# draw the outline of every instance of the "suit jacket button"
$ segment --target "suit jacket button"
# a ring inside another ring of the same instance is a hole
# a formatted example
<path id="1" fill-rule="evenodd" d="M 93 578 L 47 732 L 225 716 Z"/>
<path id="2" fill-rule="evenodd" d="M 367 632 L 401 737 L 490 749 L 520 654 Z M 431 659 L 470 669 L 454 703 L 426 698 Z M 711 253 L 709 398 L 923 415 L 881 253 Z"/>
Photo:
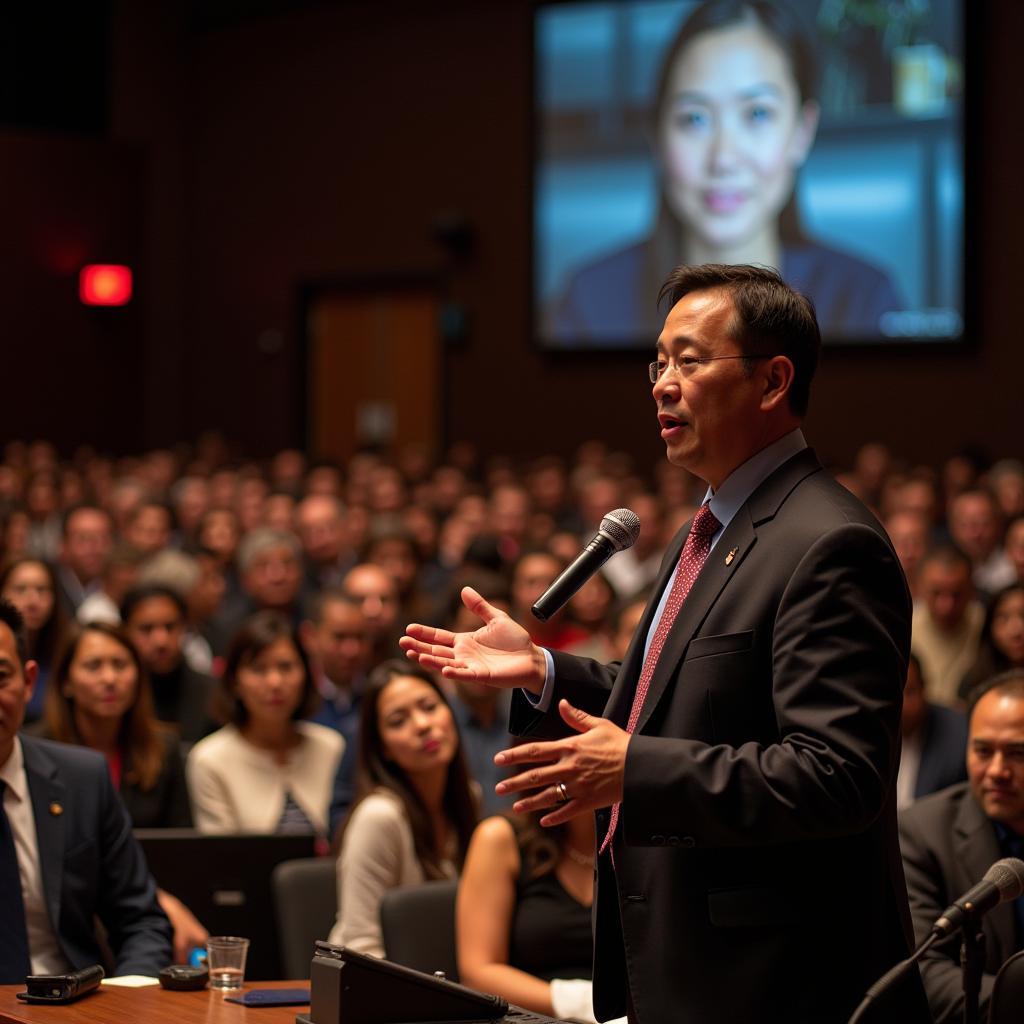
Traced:
<path id="1" fill-rule="evenodd" d="M 657 846 L 661 846 L 665 844 L 665 837 L 662 835 L 652 835 L 650 838 L 651 844 Z"/>
<path id="2" fill-rule="evenodd" d="M 685 848 L 692 848 L 696 846 L 696 841 L 693 837 L 689 836 L 682 837 L 681 845 Z"/>

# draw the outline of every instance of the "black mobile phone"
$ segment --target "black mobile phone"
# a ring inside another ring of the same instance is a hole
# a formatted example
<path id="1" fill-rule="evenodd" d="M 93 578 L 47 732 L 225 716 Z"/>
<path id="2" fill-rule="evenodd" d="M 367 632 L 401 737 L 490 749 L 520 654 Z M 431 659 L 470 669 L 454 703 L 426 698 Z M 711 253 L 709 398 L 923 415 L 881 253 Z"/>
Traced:
<path id="1" fill-rule="evenodd" d="M 97 988 L 104 976 L 104 969 L 99 965 L 93 965 L 73 972 L 59 975 L 31 975 L 25 978 L 26 992 L 15 993 L 18 999 L 32 1003 L 58 1004 L 71 1002 L 89 993 Z"/>

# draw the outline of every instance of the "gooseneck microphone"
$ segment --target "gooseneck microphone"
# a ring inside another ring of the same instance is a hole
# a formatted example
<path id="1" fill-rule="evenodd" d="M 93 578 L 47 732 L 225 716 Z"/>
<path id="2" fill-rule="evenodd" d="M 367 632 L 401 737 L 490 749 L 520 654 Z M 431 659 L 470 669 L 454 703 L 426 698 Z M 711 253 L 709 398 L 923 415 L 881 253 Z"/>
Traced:
<path id="1" fill-rule="evenodd" d="M 932 932 L 942 938 L 950 935 L 971 919 L 979 918 L 1001 902 L 1015 899 L 1024 894 L 1024 860 L 1010 857 L 994 862 L 981 881 L 952 903 L 932 927 Z"/>
<path id="2" fill-rule="evenodd" d="M 631 546 L 637 539 L 640 529 L 640 518 L 631 510 L 623 508 L 609 512 L 602 520 L 597 533 L 577 557 L 550 586 L 532 607 L 531 611 L 538 620 L 545 621 L 558 612 L 583 585 L 615 553 Z"/>

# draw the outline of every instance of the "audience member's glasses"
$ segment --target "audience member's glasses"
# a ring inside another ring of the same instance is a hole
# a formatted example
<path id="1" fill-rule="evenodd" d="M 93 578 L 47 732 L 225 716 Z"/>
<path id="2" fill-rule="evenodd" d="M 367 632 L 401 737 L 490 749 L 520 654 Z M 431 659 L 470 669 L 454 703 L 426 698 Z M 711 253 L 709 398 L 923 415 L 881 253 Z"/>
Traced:
<path id="1" fill-rule="evenodd" d="M 678 357 L 672 360 L 671 364 L 680 376 L 688 376 L 701 364 L 723 360 L 733 360 L 737 359 L 754 360 L 773 358 L 766 354 L 754 354 L 752 355 L 733 355 L 706 357 L 686 356 Z M 656 383 L 669 367 L 670 363 L 664 360 L 659 360 L 649 363 L 649 378 L 651 383 Z"/>

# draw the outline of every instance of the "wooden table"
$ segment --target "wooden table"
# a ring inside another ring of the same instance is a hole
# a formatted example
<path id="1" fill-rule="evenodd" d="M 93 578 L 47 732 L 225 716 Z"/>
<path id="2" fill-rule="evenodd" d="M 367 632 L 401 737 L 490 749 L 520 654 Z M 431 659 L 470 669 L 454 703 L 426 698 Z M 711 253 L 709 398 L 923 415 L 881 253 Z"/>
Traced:
<path id="1" fill-rule="evenodd" d="M 309 1013 L 309 1006 L 250 1008 L 223 1000 L 225 993 L 208 990 L 188 992 L 169 991 L 157 986 L 130 988 L 100 985 L 99 990 L 75 1002 L 63 1005 L 28 1004 L 16 999 L 14 994 L 24 990 L 24 985 L 0 985 L 0 1024 L 294 1024 L 296 1013 Z M 309 988 L 308 980 L 298 981 L 263 981 L 246 984 L 243 988 Z"/>

